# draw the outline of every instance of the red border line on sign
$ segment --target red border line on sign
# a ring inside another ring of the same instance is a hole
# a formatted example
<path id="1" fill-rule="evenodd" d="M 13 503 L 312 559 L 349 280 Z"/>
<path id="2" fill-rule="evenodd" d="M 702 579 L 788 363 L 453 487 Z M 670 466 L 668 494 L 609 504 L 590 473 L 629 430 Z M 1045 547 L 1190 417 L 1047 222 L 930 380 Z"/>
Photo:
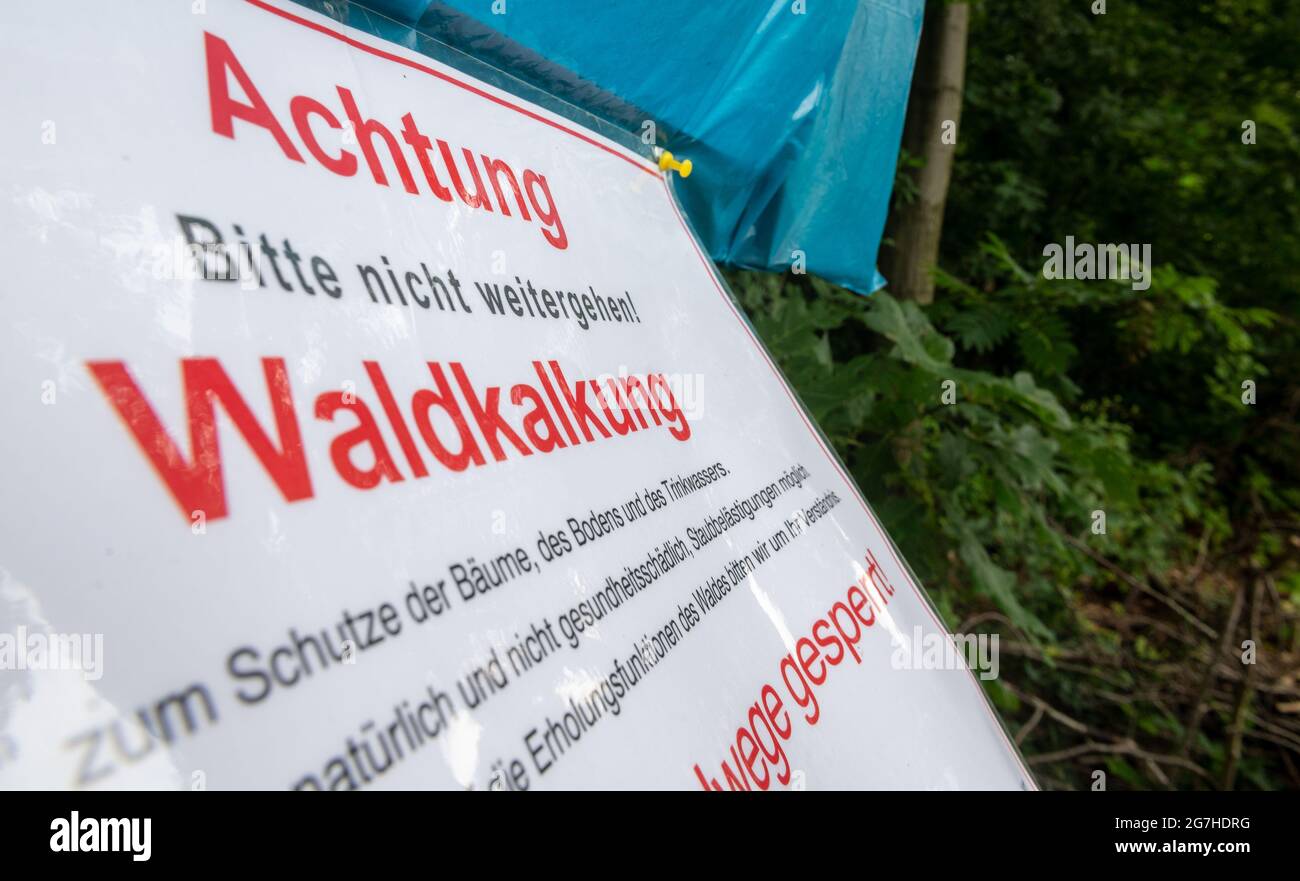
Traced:
<path id="1" fill-rule="evenodd" d="M 314 22 L 261 0 L 247 0 L 251 5 L 290 21 L 338 40 L 354 48 L 427 74 L 570 135 L 627 162 L 645 173 L 658 177 L 660 173 L 657 168 L 640 161 L 615 148 L 535 112 L 426 65 L 383 50 L 324 25 Z"/>
<path id="2" fill-rule="evenodd" d="M 663 180 L 665 191 L 670 204 L 694 249 L 702 262 L 711 282 L 766 362 L 820 449 L 857 499 L 898 569 L 902 573 L 917 599 L 933 620 L 938 630 L 951 640 L 951 635 L 912 578 L 909 569 L 902 564 L 894 550 L 893 544 L 886 534 L 854 481 L 827 447 L 822 437 L 812 424 L 795 396 L 788 382 L 728 295 L 718 283 L 713 265 L 702 252 L 686 220 L 682 214 L 665 175 Z M 979 693 L 979 700 L 1028 783 L 1037 790 L 1036 781 L 1024 763 L 1017 748 L 1012 744 L 999 718 L 994 714 L 987 697 L 968 666 L 963 665 L 969 674 L 969 680 Z"/>

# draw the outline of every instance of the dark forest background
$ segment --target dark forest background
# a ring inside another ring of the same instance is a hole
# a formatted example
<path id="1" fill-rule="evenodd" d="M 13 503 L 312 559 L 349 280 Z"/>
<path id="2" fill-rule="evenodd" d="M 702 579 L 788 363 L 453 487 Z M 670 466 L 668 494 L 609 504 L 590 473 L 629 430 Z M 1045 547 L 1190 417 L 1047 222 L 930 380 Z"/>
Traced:
<path id="1" fill-rule="evenodd" d="M 1092 788 L 1103 770 L 1107 788 L 1300 788 L 1300 292 L 1300 3 L 1257 0 L 1109 0 L 1097 15 L 1092 0 L 930 3 L 882 265 L 894 284 L 867 299 L 810 276 L 738 272 L 728 275 L 751 319 L 854 474 L 954 631 L 1000 633 L 1001 676 L 984 684 L 1045 788 Z M 1149 243 L 1154 264 L 1150 289 L 1136 292 L 1128 281 L 1045 280 L 1043 248 L 1067 238 L 1090 243 Z M 956 144 L 943 144 L 937 124 L 956 121 Z M 1105 534 L 1095 532 L 1097 510 L 1105 513 Z"/>

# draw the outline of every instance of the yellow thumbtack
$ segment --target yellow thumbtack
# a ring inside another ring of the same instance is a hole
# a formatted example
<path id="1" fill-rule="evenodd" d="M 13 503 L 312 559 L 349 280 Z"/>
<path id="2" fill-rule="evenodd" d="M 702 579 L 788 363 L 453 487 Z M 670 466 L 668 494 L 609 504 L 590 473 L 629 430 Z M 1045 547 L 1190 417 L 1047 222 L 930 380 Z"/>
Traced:
<path id="1" fill-rule="evenodd" d="M 659 165 L 660 169 L 665 171 L 674 170 L 678 172 L 683 179 L 690 177 L 693 165 L 690 159 L 688 159 L 678 162 L 670 151 L 663 150 L 659 158 Z"/>

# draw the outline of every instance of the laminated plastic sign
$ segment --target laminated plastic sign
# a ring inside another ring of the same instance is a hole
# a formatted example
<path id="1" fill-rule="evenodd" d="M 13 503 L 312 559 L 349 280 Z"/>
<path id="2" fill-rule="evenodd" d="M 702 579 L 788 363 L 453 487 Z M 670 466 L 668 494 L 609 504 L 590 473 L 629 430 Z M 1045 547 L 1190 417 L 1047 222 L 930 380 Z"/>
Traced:
<path id="1" fill-rule="evenodd" d="M 5 428 L 0 443 L 0 787 L 356 788 L 1033 788 L 1033 780 L 905 563 L 739 312 L 682 217 L 670 183 L 647 158 L 542 106 L 420 53 L 281 0 L 158 2 L 6 5 L 0 13 L 5 88 L 0 181 L 0 361 Z"/>

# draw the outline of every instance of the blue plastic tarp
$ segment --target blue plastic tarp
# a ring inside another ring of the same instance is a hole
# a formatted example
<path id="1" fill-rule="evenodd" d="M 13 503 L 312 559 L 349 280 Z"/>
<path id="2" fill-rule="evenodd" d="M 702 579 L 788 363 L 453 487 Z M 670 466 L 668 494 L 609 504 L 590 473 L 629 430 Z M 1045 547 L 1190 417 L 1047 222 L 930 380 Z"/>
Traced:
<path id="1" fill-rule="evenodd" d="M 611 115 L 609 107 L 585 108 L 630 127 L 638 114 L 654 122 L 658 142 L 693 162 L 694 174 L 678 189 L 695 228 L 714 259 L 735 266 L 779 270 L 798 264 L 836 283 L 867 294 L 885 283 L 875 265 L 892 189 L 910 81 L 923 17 L 924 0 L 661 0 L 654 2 L 567 0 L 367 0 L 365 4 L 390 17 L 415 25 L 467 18 L 507 38 L 493 45 L 493 64 L 509 69 L 513 58 L 529 68 L 527 80 L 546 88 L 548 76 L 564 87 L 566 101 L 583 103 L 582 90 L 573 88 L 573 75 L 626 104 Z"/>

